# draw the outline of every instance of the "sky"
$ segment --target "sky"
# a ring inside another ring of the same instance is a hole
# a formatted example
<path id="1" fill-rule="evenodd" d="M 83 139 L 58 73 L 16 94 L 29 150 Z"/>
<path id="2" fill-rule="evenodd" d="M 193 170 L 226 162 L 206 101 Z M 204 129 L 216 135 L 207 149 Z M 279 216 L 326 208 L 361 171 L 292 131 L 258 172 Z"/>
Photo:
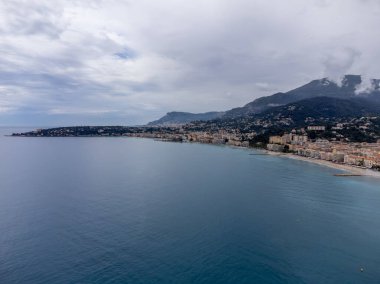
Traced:
<path id="1" fill-rule="evenodd" d="M 337 81 L 345 74 L 361 74 L 365 78 L 380 78 L 380 0 L 149 0 L 0 0 L 0 125 L 45 126 L 88 125 L 132 125 L 143 124 L 156 119 L 173 110 L 194 112 L 221 111 L 244 105 L 258 97 L 292 89 L 315 79 L 327 77 Z"/>

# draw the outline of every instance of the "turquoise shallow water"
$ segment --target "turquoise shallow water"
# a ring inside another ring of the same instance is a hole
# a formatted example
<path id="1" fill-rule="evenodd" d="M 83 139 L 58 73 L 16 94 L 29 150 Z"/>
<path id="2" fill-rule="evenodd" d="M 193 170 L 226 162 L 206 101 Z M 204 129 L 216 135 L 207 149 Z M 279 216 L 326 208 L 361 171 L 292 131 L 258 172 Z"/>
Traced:
<path id="1" fill-rule="evenodd" d="M 361 177 L 345 178 L 334 177 L 335 170 L 304 162 L 278 157 L 248 155 L 253 151 L 206 145 L 157 142 L 152 140 L 127 138 L 22 138 L 0 137 L 0 283 L 380 283 L 380 183 L 377 179 Z M 20 130 L 2 128 L 0 132 L 7 133 Z"/>

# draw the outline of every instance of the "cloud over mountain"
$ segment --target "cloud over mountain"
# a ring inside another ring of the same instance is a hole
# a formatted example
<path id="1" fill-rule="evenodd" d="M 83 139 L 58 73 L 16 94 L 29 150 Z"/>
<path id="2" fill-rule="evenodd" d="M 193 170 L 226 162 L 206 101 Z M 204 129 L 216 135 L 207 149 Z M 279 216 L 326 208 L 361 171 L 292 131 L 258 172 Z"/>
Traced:
<path id="1" fill-rule="evenodd" d="M 144 123 L 171 110 L 202 112 L 208 110 L 224 110 L 241 105 L 257 97 L 292 88 L 312 79 L 327 76 L 335 79 L 346 73 L 361 74 L 368 78 L 379 78 L 380 38 L 377 34 L 377 27 L 380 23 L 380 2 L 368 0 L 339 0 L 335 1 L 301 0 L 282 1 L 278 0 L 195 1 L 167 0 L 158 1 L 86 0 L 81 1 L 16 0 L 0 2 L 0 118 L 3 124 L 95 124 L 101 122 L 105 124 L 129 124 Z"/>

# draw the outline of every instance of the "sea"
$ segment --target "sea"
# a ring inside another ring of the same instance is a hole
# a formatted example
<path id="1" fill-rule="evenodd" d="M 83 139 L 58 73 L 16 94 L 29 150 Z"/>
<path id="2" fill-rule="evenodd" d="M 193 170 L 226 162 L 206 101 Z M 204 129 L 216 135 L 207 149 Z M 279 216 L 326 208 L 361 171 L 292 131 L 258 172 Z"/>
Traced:
<path id="1" fill-rule="evenodd" d="M 0 128 L 0 283 L 47 283 L 51 284 L 76 283 L 347 283 L 380 283 L 380 180 L 372 177 L 335 177 L 339 170 L 289 158 L 266 155 L 254 150 L 202 144 L 162 142 L 149 139 L 118 137 L 90 137 L 46 138 L 7 137 L 3 134 L 31 130 L 24 128 Z"/>

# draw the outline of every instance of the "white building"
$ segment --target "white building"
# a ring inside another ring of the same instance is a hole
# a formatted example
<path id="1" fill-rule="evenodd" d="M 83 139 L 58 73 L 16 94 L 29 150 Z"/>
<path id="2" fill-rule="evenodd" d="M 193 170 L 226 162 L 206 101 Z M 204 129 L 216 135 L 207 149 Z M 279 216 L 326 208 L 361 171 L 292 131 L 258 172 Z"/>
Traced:
<path id="1" fill-rule="evenodd" d="M 325 131 L 325 126 L 309 126 L 308 125 L 307 130 L 312 131 Z"/>

